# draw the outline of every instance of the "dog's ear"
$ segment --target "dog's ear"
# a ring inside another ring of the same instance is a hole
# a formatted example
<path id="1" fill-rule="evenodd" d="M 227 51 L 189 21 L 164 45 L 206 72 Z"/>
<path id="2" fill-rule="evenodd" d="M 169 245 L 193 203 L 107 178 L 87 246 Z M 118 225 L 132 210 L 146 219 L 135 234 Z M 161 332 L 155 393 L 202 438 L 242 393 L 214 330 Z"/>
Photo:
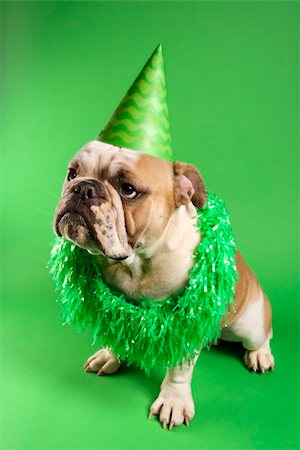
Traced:
<path id="1" fill-rule="evenodd" d="M 174 176 L 174 193 L 175 203 L 176 207 L 187 204 L 191 201 L 196 207 L 201 208 L 204 206 L 207 200 L 207 195 L 204 183 L 200 174 L 196 167 L 190 164 L 183 163 L 179 162 L 173 162 Z"/>

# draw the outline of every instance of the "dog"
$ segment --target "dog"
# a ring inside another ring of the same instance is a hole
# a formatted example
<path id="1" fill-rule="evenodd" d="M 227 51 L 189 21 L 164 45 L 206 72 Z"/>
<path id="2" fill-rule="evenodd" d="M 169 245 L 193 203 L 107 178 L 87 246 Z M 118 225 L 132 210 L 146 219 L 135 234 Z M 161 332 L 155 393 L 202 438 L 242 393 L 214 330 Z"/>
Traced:
<path id="1" fill-rule="evenodd" d="M 148 298 L 160 300 L 168 297 L 185 286 L 193 263 L 193 253 L 202 238 L 195 224 L 196 209 L 204 206 L 207 200 L 206 188 L 199 172 L 193 165 L 179 162 L 171 162 L 140 152 L 118 147 L 97 141 L 91 141 L 80 150 L 70 162 L 61 197 L 55 212 L 54 229 L 56 234 L 65 238 L 94 255 L 99 263 L 105 282 L 110 286 L 122 292 L 129 298 Z M 272 335 L 272 316 L 270 303 L 250 268 L 246 264 L 241 254 L 236 251 L 236 263 L 238 278 L 235 294 L 235 307 L 223 324 L 221 339 L 241 342 L 245 350 L 244 361 L 247 368 L 253 371 L 263 372 L 274 369 L 274 359 L 269 345 Z M 191 389 L 191 381 L 194 366 L 199 355 L 191 363 L 167 370 L 158 397 L 151 406 L 149 417 L 157 414 L 163 427 L 171 429 L 184 423 L 188 425 L 195 412 Z M 84 366 L 85 370 L 95 372 L 99 375 L 107 375 L 116 372 L 122 364 L 117 355 L 113 354 L 110 349 L 106 348 L 98 351 L 88 359 Z"/>

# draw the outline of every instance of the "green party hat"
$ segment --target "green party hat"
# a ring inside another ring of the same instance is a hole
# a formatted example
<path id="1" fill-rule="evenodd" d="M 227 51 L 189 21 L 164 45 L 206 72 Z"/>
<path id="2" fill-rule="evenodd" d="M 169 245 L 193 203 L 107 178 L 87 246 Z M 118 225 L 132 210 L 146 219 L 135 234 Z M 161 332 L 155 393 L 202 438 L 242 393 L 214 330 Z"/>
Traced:
<path id="1" fill-rule="evenodd" d="M 172 160 L 171 140 L 169 128 L 169 116 L 167 103 L 163 56 L 162 51 L 162 45 L 160 44 L 153 53 L 128 91 L 98 137 L 98 140 L 107 143 L 117 146 L 137 150 L 168 160 Z"/>

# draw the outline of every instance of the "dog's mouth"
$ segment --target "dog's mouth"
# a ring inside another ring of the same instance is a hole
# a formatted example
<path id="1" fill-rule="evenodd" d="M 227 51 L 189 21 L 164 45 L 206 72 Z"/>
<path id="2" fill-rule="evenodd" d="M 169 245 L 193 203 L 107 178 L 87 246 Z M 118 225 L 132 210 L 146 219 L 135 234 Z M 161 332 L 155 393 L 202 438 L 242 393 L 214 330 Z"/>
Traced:
<path id="1" fill-rule="evenodd" d="M 57 215 L 55 223 L 55 230 L 58 236 L 60 236 L 60 237 L 64 234 L 63 231 L 64 226 L 68 225 L 70 226 L 77 227 L 81 226 L 87 228 L 88 230 L 88 222 L 84 214 L 83 213 L 76 210 L 72 210 L 68 208 L 66 208 L 63 210 Z"/>
<path id="2" fill-rule="evenodd" d="M 54 228 L 57 235 L 61 237 L 63 236 L 77 245 L 88 250 L 94 250 L 98 253 L 103 253 L 103 249 L 95 231 L 92 218 L 84 211 L 74 208 L 67 207 L 59 212 L 56 218 Z"/>
<path id="3" fill-rule="evenodd" d="M 124 252 L 118 252 L 114 253 L 113 248 L 108 248 L 107 245 L 103 245 L 102 240 L 99 240 L 95 227 L 95 221 L 84 211 L 73 208 L 67 207 L 57 214 L 54 228 L 57 235 L 61 237 L 62 236 L 79 246 L 87 250 L 91 253 L 97 255 L 101 255 L 119 261 L 126 259 L 128 256 L 127 251 L 124 255 Z"/>

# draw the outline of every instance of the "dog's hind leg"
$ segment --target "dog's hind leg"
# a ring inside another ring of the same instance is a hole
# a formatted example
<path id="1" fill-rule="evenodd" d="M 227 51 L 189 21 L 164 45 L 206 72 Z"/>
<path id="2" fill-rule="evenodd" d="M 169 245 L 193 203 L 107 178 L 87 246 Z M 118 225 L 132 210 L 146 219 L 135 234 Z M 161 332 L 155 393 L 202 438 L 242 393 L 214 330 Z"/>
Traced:
<path id="1" fill-rule="evenodd" d="M 264 372 L 274 369 L 274 358 L 271 351 L 270 345 L 270 341 L 272 337 L 272 319 L 271 308 L 269 300 L 262 290 L 263 289 L 259 289 L 259 294 L 255 300 L 248 303 L 246 307 L 237 319 L 237 320 L 227 327 L 223 328 L 221 338 L 228 341 L 240 341 L 246 350 L 244 357 L 244 363 L 248 369 L 264 373 Z"/>
<path id="2" fill-rule="evenodd" d="M 272 331 L 269 337 L 268 336 L 266 341 L 261 347 L 256 350 L 246 350 L 244 357 L 244 362 L 246 366 L 249 370 L 253 370 L 254 372 L 259 371 L 263 373 L 266 371 L 274 369 L 274 358 L 271 351 L 270 344 L 270 340 L 272 336 Z"/>

